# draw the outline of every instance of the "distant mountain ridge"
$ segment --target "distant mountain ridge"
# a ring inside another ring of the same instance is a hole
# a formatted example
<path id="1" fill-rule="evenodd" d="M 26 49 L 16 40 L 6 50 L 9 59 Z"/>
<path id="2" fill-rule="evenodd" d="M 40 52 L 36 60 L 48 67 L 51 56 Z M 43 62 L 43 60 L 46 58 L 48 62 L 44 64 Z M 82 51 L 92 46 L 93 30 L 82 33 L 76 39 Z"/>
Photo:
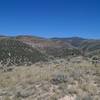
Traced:
<path id="1" fill-rule="evenodd" d="M 21 60 L 20 64 L 22 64 L 29 61 L 29 62 L 33 63 L 39 61 L 43 61 L 41 60 L 48 59 L 50 57 L 58 57 L 63 58 L 71 56 L 78 56 L 80 55 L 89 57 L 96 56 L 100 56 L 100 40 L 92 39 L 86 39 L 78 37 L 62 38 L 44 38 L 35 36 L 21 35 L 19 36 L 0 36 L 0 59 L 4 62 L 6 63 L 8 58 L 7 57 L 9 56 L 7 52 L 10 51 L 10 54 L 15 55 L 17 59 L 21 57 L 20 62 Z M 10 65 L 15 62 L 12 60 L 11 60 L 12 62 Z M 14 56 L 13 56 L 9 58 L 13 59 Z M 16 62 L 15 64 L 20 61 L 15 61 Z M 24 60 L 27 59 L 29 60 Z M 16 50 L 15 48 L 16 46 Z M 6 59 L 3 59 L 4 58 Z"/>
<path id="2" fill-rule="evenodd" d="M 100 40 L 99 39 L 96 40 L 96 39 L 85 39 L 85 38 L 81 38 L 81 37 L 69 37 L 69 38 L 50 38 L 48 39 L 48 38 L 40 38 L 40 37 L 39 38 L 32 38 L 33 44 L 36 44 L 37 46 L 40 46 L 40 49 L 42 47 L 42 48 L 45 48 L 50 50 L 51 49 L 51 51 L 53 51 L 52 49 L 55 49 L 56 48 L 58 49 L 57 51 L 62 49 L 63 47 L 64 49 L 66 48 L 66 49 L 78 49 L 79 51 L 81 50 L 84 53 L 84 55 L 88 55 L 89 54 L 89 55 L 92 55 L 93 54 L 94 55 L 94 51 L 96 55 L 98 55 L 98 52 L 97 52 L 97 54 L 96 54 L 96 51 L 99 51 L 100 50 Z M 21 39 L 22 41 L 25 42 L 25 40 L 22 40 L 23 38 L 22 36 Z M 61 52 L 63 52 L 63 50 Z M 30 42 L 30 39 L 29 39 Z M 59 49 L 58 49 L 59 46 Z M 51 48 L 53 48 L 51 49 Z M 35 41 L 35 42 L 34 42 Z M 50 49 L 49 49 L 50 48 Z"/>

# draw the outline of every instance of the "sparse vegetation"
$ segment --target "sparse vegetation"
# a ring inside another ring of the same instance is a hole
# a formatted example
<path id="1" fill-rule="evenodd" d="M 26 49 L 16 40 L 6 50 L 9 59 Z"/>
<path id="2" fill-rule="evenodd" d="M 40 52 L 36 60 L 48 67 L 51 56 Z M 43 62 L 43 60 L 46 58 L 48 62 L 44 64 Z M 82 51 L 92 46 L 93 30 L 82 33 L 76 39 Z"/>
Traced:
<path id="1" fill-rule="evenodd" d="M 5 66 L 20 65 L 30 65 L 38 61 L 43 61 L 47 60 L 46 56 L 36 49 L 26 44 L 16 40 L 10 39 L 3 39 L 1 40 L 0 41 L 0 60 L 1 66 Z"/>
<path id="2" fill-rule="evenodd" d="M 65 97 L 76 98 L 72 100 L 100 100 L 95 98 L 100 98 L 100 94 L 99 96 L 100 90 L 99 86 L 100 82 L 99 78 L 100 74 L 100 66 L 96 67 L 87 61 L 87 60 L 84 59 L 83 58 L 81 63 L 77 63 L 76 57 L 72 59 L 74 60 L 70 60 L 70 62 L 67 61 L 67 59 L 59 59 L 43 63 L 44 62 L 36 63 L 34 64 L 29 67 L 19 67 L 14 69 L 13 71 L 4 73 L 5 72 L 0 73 L 0 87 L 2 87 L 0 91 L 0 95 L 3 96 L 1 97 L 8 96 L 4 98 L 9 98 L 12 100 L 23 100 L 21 99 L 28 100 L 38 99 L 43 100 L 61 100 L 59 99 Z M 75 61 L 74 62 L 74 63 L 71 62 Z M 57 67 L 56 65 L 57 63 Z M 72 97 L 73 96 L 75 97 Z M 14 99 L 11 99 L 12 98 Z"/>
<path id="3" fill-rule="evenodd" d="M 15 38 L 4 38 L 0 40 L 0 60 L 1 64 L 0 68 L 0 99 L 3 100 L 65 100 L 95 100 L 99 100 L 100 96 L 100 63 L 99 65 L 100 60 L 99 55 L 96 55 L 88 56 L 88 53 L 82 54 L 83 51 L 79 51 L 83 49 L 79 46 L 82 43 L 85 45 L 82 41 L 79 40 L 81 43 L 77 43 L 76 46 L 77 48 L 73 47 L 69 48 L 64 47 L 56 48 L 60 46 L 51 46 L 43 48 L 43 46 L 38 48 L 37 46 L 33 46 L 28 44 L 23 41 L 18 40 L 19 39 L 21 39 L 18 37 L 17 40 Z M 85 52 L 89 45 L 83 47 Z M 75 46 L 74 41 L 70 42 Z M 1 71 L 2 67 L 6 72 Z M 30 65 L 29 67 L 25 67 L 25 65 Z M 58 40 L 55 41 L 59 44 Z M 44 52 L 40 51 L 42 50 L 46 51 Z M 91 49 L 87 49 L 89 51 Z M 20 66 L 18 67 L 15 66 Z"/>
<path id="4" fill-rule="evenodd" d="M 72 48 L 68 49 L 70 48 L 63 47 L 59 48 L 53 47 L 55 48 L 49 47 L 51 48 L 46 48 L 46 53 L 55 57 L 62 58 L 67 58 L 68 56 L 72 56 L 72 57 L 81 55 L 81 53 L 78 49 Z"/>

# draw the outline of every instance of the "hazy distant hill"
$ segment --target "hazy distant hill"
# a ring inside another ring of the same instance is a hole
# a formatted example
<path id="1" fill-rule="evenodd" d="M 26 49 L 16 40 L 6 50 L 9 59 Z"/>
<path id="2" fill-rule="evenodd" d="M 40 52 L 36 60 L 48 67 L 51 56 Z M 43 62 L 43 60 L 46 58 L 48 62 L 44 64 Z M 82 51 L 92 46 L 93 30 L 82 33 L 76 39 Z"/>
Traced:
<path id="1" fill-rule="evenodd" d="M 58 41 L 56 40 L 60 41 L 59 40 L 70 43 L 71 45 L 77 48 L 81 51 L 82 51 L 83 54 L 84 52 L 84 55 L 91 56 L 96 55 L 100 55 L 100 51 L 99 53 L 100 49 L 100 40 L 88 39 L 86 39 L 78 37 L 74 37 L 70 38 L 54 38 L 52 39 Z"/>
<path id="2" fill-rule="evenodd" d="M 50 55 L 53 55 L 55 57 L 67 57 L 69 55 L 80 55 L 82 53 L 84 55 L 91 56 L 95 55 L 99 55 L 100 47 L 100 40 L 88 39 L 86 39 L 78 37 L 62 38 L 52 38 L 48 39 L 40 37 L 32 36 L 17 36 L 16 39 L 18 39 L 18 40 L 33 46 L 34 47 L 38 48 L 42 51 Z"/>
<path id="3" fill-rule="evenodd" d="M 96 55 L 100 56 L 100 40 L 87 40 L 83 42 L 82 42 L 80 46 L 80 48 L 84 51 L 85 55 L 91 56 Z"/>
<path id="4" fill-rule="evenodd" d="M 80 51 L 74 46 L 70 43 L 65 41 L 52 39 L 41 38 L 39 37 L 40 38 L 36 37 L 26 36 L 22 36 L 20 37 L 16 37 L 16 39 L 32 46 L 40 50 L 48 55 L 56 57 L 67 57 L 71 55 L 80 55 Z"/>
<path id="5" fill-rule="evenodd" d="M 86 40 L 86 39 L 78 37 L 72 37 L 68 38 L 52 38 L 52 40 L 58 40 L 70 43 L 72 45 L 75 47 L 79 47 L 82 42 Z"/>

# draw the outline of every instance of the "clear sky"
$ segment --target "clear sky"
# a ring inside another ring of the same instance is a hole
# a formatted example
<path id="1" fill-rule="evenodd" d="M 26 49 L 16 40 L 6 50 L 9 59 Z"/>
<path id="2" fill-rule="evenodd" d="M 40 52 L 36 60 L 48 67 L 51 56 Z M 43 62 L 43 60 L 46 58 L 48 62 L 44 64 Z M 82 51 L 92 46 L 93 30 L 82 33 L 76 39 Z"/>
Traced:
<path id="1" fill-rule="evenodd" d="M 16 35 L 23 34 L 40 36 L 45 37 L 64 37 L 79 36 L 89 38 L 100 38 L 100 0 L 0 0 L 0 34 L 3 35 Z"/>

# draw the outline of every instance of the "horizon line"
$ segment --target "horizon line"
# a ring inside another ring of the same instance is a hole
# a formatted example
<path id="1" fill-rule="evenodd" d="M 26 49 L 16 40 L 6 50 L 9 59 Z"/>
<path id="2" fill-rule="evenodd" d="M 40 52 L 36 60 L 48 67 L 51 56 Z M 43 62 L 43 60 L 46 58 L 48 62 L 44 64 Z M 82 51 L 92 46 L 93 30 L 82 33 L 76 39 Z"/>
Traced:
<path id="1" fill-rule="evenodd" d="M 100 38 L 89 38 L 81 36 L 73 35 L 75 36 L 56 36 L 58 37 L 54 36 L 49 37 L 45 36 L 47 37 L 43 36 L 40 36 L 31 34 L 27 35 L 29 34 L 19 34 L 9 35 L 11 34 L 7 35 L 0 34 L 0 37 L 12 37 L 25 36 L 29 37 L 28 36 L 30 37 L 34 37 L 45 38 L 49 39 L 54 38 L 59 38 L 57 39 L 62 38 L 75 38 L 88 39 L 96 39 L 96 40 L 100 39 Z"/>

